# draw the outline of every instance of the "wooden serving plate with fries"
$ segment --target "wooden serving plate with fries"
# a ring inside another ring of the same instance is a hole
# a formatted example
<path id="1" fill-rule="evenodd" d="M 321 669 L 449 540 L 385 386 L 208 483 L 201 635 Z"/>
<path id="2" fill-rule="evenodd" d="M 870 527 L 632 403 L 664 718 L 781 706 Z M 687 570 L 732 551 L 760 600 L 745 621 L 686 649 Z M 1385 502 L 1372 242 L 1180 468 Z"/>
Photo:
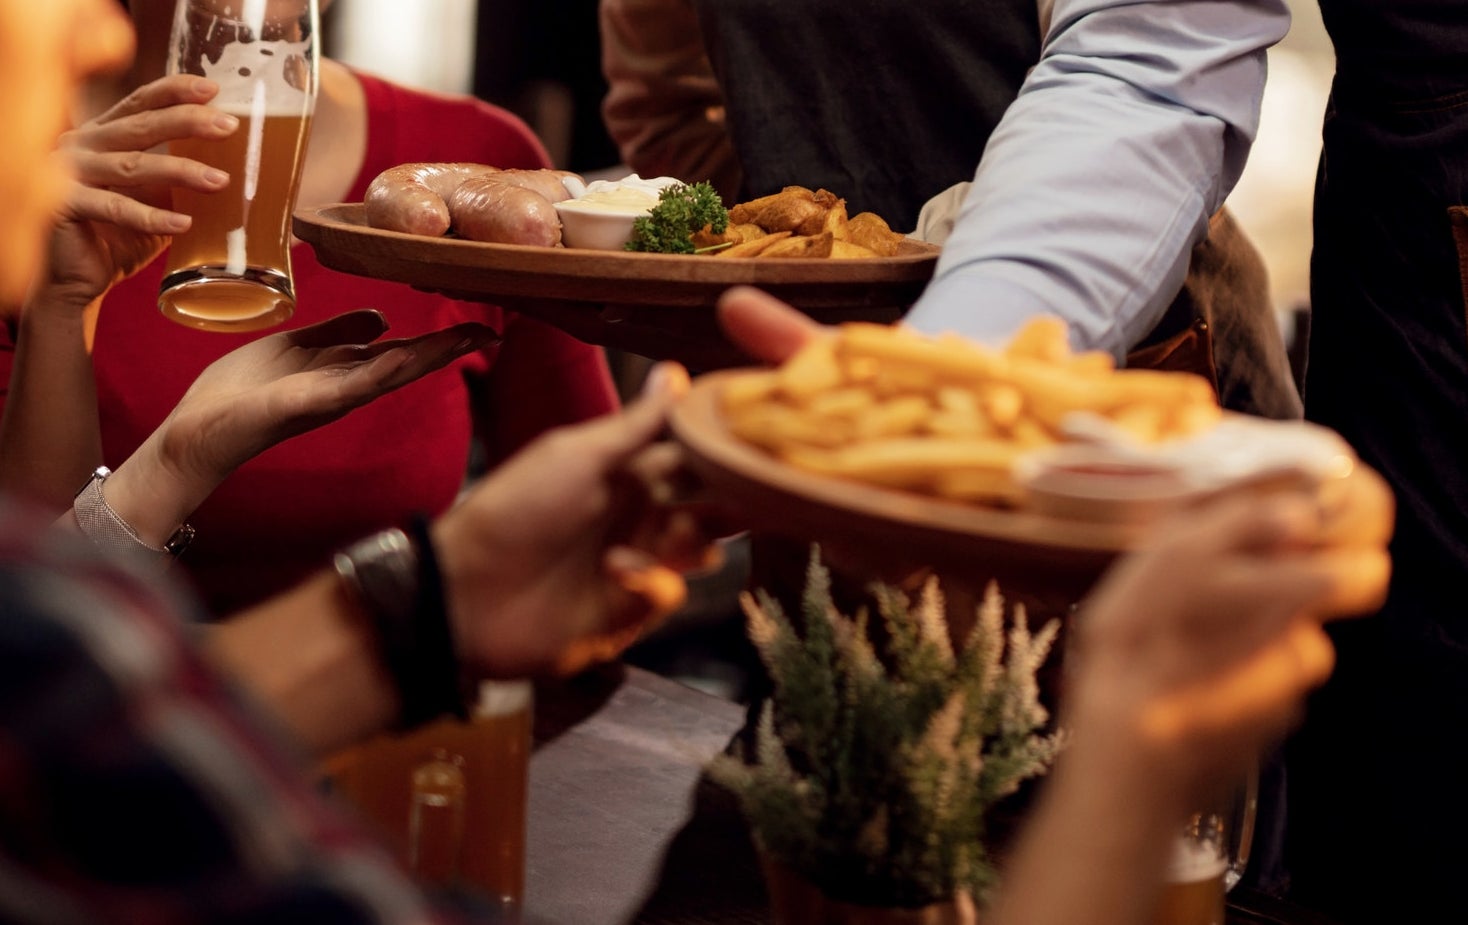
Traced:
<path id="1" fill-rule="evenodd" d="M 731 286 L 745 284 L 759 286 L 824 323 L 860 320 L 888 323 L 897 320 L 916 299 L 933 274 L 940 248 L 933 245 L 905 241 L 897 256 L 857 260 L 809 260 L 749 259 L 584 250 L 483 243 L 453 238 L 429 238 L 367 227 L 362 204 L 337 204 L 298 211 L 294 218 L 295 235 L 313 246 L 322 265 L 342 272 L 398 282 L 468 300 L 491 302 L 550 323 L 583 340 L 659 359 L 676 359 L 698 370 L 743 364 L 748 361 L 722 337 L 712 310 L 718 296 Z"/>
<path id="2" fill-rule="evenodd" d="M 970 589 L 995 578 L 1008 588 L 1070 602 L 1079 599 L 1115 556 L 1136 546 L 1161 519 L 1221 492 L 1312 491 L 1321 512 L 1320 540 L 1336 547 L 1380 547 L 1390 532 L 1391 495 L 1337 434 L 1307 423 L 1266 421 L 1222 411 L 1207 380 L 1187 373 L 1118 369 L 1109 354 L 1072 351 L 1063 321 L 1034 317 L 1001 349 L 949 336 L 931 337 L 897 326 L 847 324 L 804 344 L 775 369 L 724 372 L 701 377 L 673 416 L 672 429 L 710 489 L 759 531 L 822 544 L 854 574 L 877 577 L 914 575 L 926 567 Z"/>
<path id="3" fill-rule="evenodd" d="M 697 377 L 690 392 L 674 411 L 670 427 L 712 495 L 738 510 L 750 528 L 805 541 L 860 547 L 870 559 L 908 566 L 930 566 L 945 574 L 992 578 L 1021 587 L 1039 587 L 1081 595 L 1117 555 L 1133 547 L 1145 525 L 1061 519 L 1020 509 L 1006 509 L 950 500 L 819 475 L 791 466 L 733 435 L 721 409 L 720 390 L 747 371 L 725 371 Z"/>

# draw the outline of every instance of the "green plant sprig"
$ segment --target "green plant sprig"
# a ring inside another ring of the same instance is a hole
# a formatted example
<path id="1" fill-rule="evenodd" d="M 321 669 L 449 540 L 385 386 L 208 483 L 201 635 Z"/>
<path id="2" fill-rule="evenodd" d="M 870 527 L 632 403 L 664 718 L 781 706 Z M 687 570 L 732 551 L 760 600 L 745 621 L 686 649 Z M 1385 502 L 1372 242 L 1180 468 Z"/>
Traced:
<path id="1" fill-rule="evenodd" d="M 868 614 L 842 615 L 832 601 L 829 574 L 813 555 L 800 608 L 800 631 L 775 600 L 763 592 L 743 598 L 750 636 L 769 671 L 775 689 L 758 726 L 755 748 L 744 760 L 725 754 L 710 765 L 711 776 L 735 792 L 762 850 L 834 898 L 865 905 L 918 907 L 966 891 L 982 902 L 998 878 L 986 841 L 990 810 L 1027 779 L 1046 772 L 1060 746 L 1059 734 L 1047 734 L 1049 714 L 1040 703 L 1035 673 L 1051 649 L 1059 625 L 1053 621 L 1032 635 L 1022 606 L 1006 621 L 1004 603 L 991 585 L 968 637 L 957 647 L 950 641 L 943 597 L 932 580 L 915 599 L 880 584 L 871 590 L 887 644 L 879 651 L 868 637 Z"/>
<path id="2" fill-rule="evenodd" d="M 625 246 L 627 251 L 685 254 L 696 253 L 691 236 L 707 226 L 714 234 L 722 233 L 728 228 L 728 212 L 716 190 L 707 181 L 690 184 L 678 184 L 660 190 L 659 202 L 648 215 L 635 220 L 632 238 Z"/>

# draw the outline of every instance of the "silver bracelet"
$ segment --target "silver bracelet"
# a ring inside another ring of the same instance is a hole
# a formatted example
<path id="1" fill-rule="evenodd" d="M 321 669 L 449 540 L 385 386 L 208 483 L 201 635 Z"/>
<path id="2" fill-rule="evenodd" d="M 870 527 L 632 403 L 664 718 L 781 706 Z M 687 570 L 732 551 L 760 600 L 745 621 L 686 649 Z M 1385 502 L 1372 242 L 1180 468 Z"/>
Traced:
<path id="1" fill-rule="evenodd" d="M 145 543 L 137 533 L 106 501 L 102 486 L 111 473 L 107 467 L 98 467 L 74 498 L 72 512 L 81 530 L 94 544 L 107 553 L 164 568 L 184 551 L 195 536 L 194 528 L 186 523 L 179 526 L 160 549 Z"/>

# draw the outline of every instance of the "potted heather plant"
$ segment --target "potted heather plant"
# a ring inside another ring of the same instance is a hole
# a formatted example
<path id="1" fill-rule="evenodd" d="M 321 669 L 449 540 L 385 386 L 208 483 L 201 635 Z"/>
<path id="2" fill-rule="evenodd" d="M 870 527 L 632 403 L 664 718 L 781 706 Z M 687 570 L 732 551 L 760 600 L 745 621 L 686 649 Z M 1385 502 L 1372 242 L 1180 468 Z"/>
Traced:
<path id="1" fill-rule="evenodd" d="M 726 755 L 714 760 L 710 775 L 736 794 L 762 856 L 777 925 L 835 922 L 972 922 L 998 877 L 986 839 L 990 809 L 1024 781 L 1047 771 L 1060 745 L 1057 735 L 1044 733 L 1049 716 L 1039 701 L 1036 674 L 1058 632 L 1054 621 L 1032 635 L 1020 606 L 1006 625 L 999 591 L 991 585 L 967 639 L 953 645 L 937 580 L 930 580 L 915 600 L 886 585 L 872 588 L 879 627 L 869 627 L 869 612 L 842 615 L 832 602 L 829 573 L 813 554 L 801 606 L 802 630 L 798 632 L 778 603 L 763 592 L 742 598 L 750 635 L 773 680 L 773 695 L 764 708 L 748 760 Z"/>

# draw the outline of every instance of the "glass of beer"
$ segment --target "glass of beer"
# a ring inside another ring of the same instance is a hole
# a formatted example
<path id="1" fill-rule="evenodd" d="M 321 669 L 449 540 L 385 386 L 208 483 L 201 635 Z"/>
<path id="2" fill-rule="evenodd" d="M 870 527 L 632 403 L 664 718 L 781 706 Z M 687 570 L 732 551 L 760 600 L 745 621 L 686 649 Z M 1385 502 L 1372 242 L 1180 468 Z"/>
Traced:
<path id="1" fill-rule="evenodd" d="M 1226 875 L 1231 867 L 1223 817 L 1218 814 L 1201 812 L 1193 815 L 1174 843 L 1161 895 L 1153 919 L 1153 925 L 1223 925 L 1225 911 Z"/>
<path id="2" fill-rule="evenodd" d="M 409 868 L 421 883 L 451 887 L 458 882 L 460 857 L 462 853 L 467 785 L 463 772 L 464 757 L 436 747 L 411 771 L 409 818 L 408 822 Z"/>
<path id="3" fill-rule="evenodd" d="M 1236 789 L 1223 817 L 1229 867 L 1225 877 L 1226 891 L 1231 891 L 1244 877 L 1252 851 L 1258 803 L 1259 775 L 1258 766 L 1251 768 L 1242 784 Z"/>
<path id="4" fill-rule="evenodd" d="M 468 723 L 446 718 L 403 736 L 381 737 L 333 760 L 328 772 L 336 788 L 365 813 L 405 866 L 426 883 L 463 890 L 477 900 L 507 911 L 519 908 L 524 898 L 526 817 L 533 697 L 530 682 L 484 682 Z"/>
<path id="5" fill-rule="evenodd" d="M 317 94 L 319 14 L 317 0 L 178 0 L 169 51 L 168 74 L 193 74 L 214 80 L 221 88 L 212 105 L 239 118 L 239 129 L 223 141 L 187 139 L 170 143 L 170 152 L 225 170 L 232 180 L 224 191 L 205 193 L 175 188 L 172 209 L 192 216 L 192 228 L 172 240 L 158 302 L 162 314 L 186 326 L 214 331 L 243 332 L 269 327 L 290 318 L 295 304 L 290 262 L 291 224 Z"/>
<path id="6" fill-rule="evenodd" d="M 1226 896 L 1242 879 L 1250 857 L 1257 809 L 1258 768 L 1251 768 L 1244 781 L 1214 807 L 1192 815 L 1174 844 L 1160 904 L 1153 925 L 1223 925 Z"/>

